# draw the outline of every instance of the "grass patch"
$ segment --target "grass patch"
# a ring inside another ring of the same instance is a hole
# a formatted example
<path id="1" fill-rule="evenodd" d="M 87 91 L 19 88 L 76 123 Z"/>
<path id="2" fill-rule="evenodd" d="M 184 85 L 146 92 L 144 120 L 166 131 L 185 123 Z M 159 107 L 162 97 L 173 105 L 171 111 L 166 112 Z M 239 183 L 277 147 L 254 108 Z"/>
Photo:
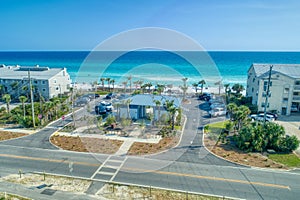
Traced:
<path id="1" fill-rule="evenodd" d="M 206 128 L 207 132 L 212 133 L 220 133 L 222 129 L 224 129 L 227 122 L 228 121 L 224 121 L 220 122 L 214 123 L 207 125 L 208 128 Z"/>
<path id="2" fill-rule="evenodd" d="M 288 154 L 271 154 L 267 157 L 270 157 L 268 158 L 274 161 L 285 165 L 289 167 L 300 167 L 300 159 L 299 157 L 292 153 Z"/>

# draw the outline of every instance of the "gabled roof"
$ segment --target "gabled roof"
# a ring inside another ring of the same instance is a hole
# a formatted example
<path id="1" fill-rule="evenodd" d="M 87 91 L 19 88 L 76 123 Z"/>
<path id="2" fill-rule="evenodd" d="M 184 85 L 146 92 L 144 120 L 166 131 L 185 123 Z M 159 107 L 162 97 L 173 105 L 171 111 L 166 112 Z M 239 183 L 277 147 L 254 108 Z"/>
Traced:
<path id="1" fill-rule="evenodd" d="M 289 77 L 294 78 L 300 78 L 300 64 L 257 64 L 255 63 L 249 68 L 253 67 L 254 69 L 254 71 L 257 77 L 261 77 L 267 75 L 270 69 L 270 66 L 273 65 L 272 72 L 272 74 L 277 73 L 283 74 Z"/>
<path id="2" fill-rule="evenodd" d="M 46 67 L 30 66 L 21 66 L 23 67 L 17 66 L 4 66 L 0 67 L 0 79 L 27 79 L 28 77 L 28 72 L 30 69 L 30 74 L 31 78 L 36 79 L 43 80 L 47 80 L 54 76 L 63 70 L 65 69 L 63 68 L 50 68 Z"/>
<path id="3" fill-rule="evenodd" d="M 148 106 L 152 106 L 152 107 L 156 106 L 155 101 L 158 100 L 162 103 L 161 104 L 162 107 L 167 100 L 170 101 L 174 100 L 174 106 L 179 107 L 180 107 L 181 100 L 179 98 L 171 96 L 161 95 L 142 94 L 137 94 L 139 95 L 135 95 L 126 99 L 125 100 L 125 101 L 129 99 L 131 100 L 130 106 L 131 105 Z"/>

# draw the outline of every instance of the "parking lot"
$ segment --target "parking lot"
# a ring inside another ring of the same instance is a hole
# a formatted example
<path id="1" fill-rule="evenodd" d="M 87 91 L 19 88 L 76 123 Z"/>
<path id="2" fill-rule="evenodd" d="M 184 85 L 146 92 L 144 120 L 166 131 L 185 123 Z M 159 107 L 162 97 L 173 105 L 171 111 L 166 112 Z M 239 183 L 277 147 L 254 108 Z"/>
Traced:
<path id="1" fill-rule="evenodd" d="M 279 116 L 278 120 L 275 122 L 281 125 L 285 128 L 287 134 L 290 135 L 295 135 L 300 141 L 300 113 L 293 113 L 289 116 Z M 300 156 L 300 146 L 297 151 L 297 152 Z"/>

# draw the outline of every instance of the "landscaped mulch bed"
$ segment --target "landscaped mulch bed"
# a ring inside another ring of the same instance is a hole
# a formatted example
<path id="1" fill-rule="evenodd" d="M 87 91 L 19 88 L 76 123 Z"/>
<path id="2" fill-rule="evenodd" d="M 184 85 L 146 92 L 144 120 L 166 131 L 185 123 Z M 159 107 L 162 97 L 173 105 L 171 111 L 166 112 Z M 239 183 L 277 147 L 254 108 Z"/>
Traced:
<path id="1" fill-rule="evenodd" d="M 271 168 L 275 168 L 286 169 L 286 167 L 271 160 L 259 153 L 246 153 L 240 150 L 232 144 L 222 144 L 220 141 L 218 145 L 216 145 L 216 141 L 209 138 L 205 138 L 204 142 L 206 147 L 212 152 L 217 155 L 223 158 L 237 163 L 258 167 Z"/>
<path id="2" fill-rule="evenodd" d="M 57 146 L 65 150 L 66 150 L 81 152 L 101 153 L 108 154 L 113 154 L 117 152 L 122 144 L 123 144 L 123 141 L 117 140 L 103 139 L 95 138 L 79 137 L 63 136 L 55 135 L 50 138 L 51 142 Z"/>
<path id="3" fill-rule="evenodd" d="M 171 148 L 175 146 L 179 141 L 179 137 L 165 137 L 160 140 L 159 143 L 155 144 L 151 143 L 135 142 L 132 145 L 128 152 L 128 155 L 141 155 L 157 153 Z"/>
<path id="4" fill-rule="evenodd" d="M 5 140 L 16 138 L 21 137 L 26 135 L 28 134 L 14 132 L 4 131 L 0 131 L 0 141 Z"/>

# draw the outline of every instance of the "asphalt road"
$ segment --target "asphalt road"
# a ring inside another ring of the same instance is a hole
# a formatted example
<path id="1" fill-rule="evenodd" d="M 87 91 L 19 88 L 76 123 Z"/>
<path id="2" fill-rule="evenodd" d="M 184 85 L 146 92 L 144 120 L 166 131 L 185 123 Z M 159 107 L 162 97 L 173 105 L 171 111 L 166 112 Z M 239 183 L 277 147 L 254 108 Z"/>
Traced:
<path id="1" fill-rule="evenodd" d="M 300 186 L 298 185 L 300 178 L 300 174 L 296 171 L 290 172 L 243 167 L 223 160 L 218 158 L 206 151 L 202 143 L 202 128 L 203 124 L 208 123 L 211 119 L 205 118 L 206 112 L 206 105 L 202 104 L 199 108 L 199 102 L 193 99 L 192 104 L 185 106 L 185 113 L 188 118 L 185 131 L 180 143 L 177 147 L 166 152 L 151 156 L 139 157 L 130 156 L 122 157 L 105 155 L 70 152 L 57 149 L 51 146 L 47 141 L 49 137 L 56 129 L 60 122 L 55 123 L 49 128 L 44 129 L 33 135 L 14 140 L 3 142 L 0 143 L 0 176 L 4 176 L 8 174 L 15 173 L 20 169 L 24 172 L 30 172 L 35 171 L 88 178 L 126 183 L 130 183 L 174 189 L 178 189 L 189 192 L 196 192 L 247 199 L 298 199 L 300 195 Z M 72 167 L 70 171 L 70 162 Z"/>

